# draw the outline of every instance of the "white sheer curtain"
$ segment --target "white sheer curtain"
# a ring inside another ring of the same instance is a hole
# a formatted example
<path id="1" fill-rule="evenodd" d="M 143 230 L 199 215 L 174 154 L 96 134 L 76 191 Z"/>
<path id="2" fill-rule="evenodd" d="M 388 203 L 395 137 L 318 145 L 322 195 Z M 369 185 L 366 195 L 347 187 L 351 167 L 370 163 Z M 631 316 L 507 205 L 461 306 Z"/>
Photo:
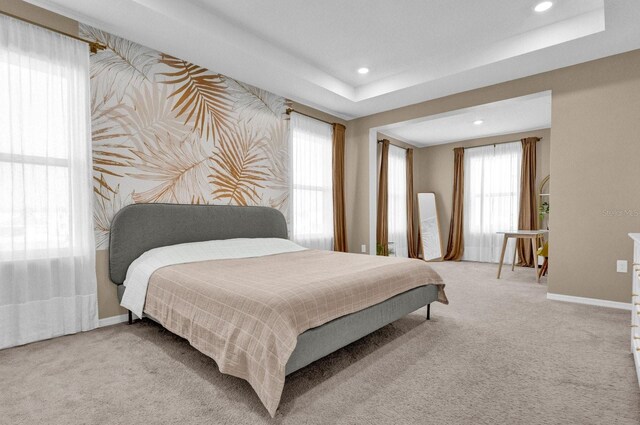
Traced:
<path id="1" fill-rule="evenodd" d="M 0 16 L 0 348 L 95 328 L 97 324 L 95 253 L 92 224 L 91 155 L 89 113 L 89 63 L 88 46 L 83 43 L 8 17 Z"/>
<path id="2" fill-rule="evenodd" d="M 408 257 L 407 226 L 407 214 L 406 161 L 406 150 L 390 144 L 388 156 L 388 242 L 393 242 L 393 246 L 395 250 L 395 255 L 399 257 Z"/>
<path id="3" fill-rule="evenodd" d="M 292 240 L 301 245 L 310 248 L 328 250 L 333 250 L 333 224 L 332 147 L 333 130 L 331 125 L 293 112 L 290 117 L 291 147 L 292 217 Z"/>
<path id="4" fill-rule="evenodd" d="M 518 223 L 520 180 L 522 149 L 520 141 L 466 149 L 464 155 L 464 251 L 463 260 L 485 262 L 499 262 L 503 239 L 497 232 L 517 230 Z M 509 243 L 505 257 L 506 262 L 513 261 L 515 239 Z"/>

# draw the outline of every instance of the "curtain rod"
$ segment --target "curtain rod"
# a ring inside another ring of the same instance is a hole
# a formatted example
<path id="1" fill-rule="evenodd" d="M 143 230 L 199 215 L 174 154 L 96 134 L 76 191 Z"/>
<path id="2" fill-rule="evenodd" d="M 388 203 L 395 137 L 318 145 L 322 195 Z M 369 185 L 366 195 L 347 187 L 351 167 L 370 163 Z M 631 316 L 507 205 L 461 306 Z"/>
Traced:
<path id="1" fill-rule="evenodd" d="M 37 26 L 61 35 L 83 42 L 89 45 L 90 52 L 94 54 L 101 50 L 107 49 L 105 45 L 101 43 L 85 39 L 72 34 L 67 33 L 62 31 L 36 22 L 4 11 L 0 11 L 0 14 L 7 16 L 11 18 L 16 19 L 29 24 Z"/>
<path id="2" fill-rule="evenodd" d="M 335 124 L 334 123 L 320 119 L 310 115 L 297 111 L 292 108 L 287 108 L 286 110 L 286 114 L 289 115 L 293 112 L 324 123 L 331 125 Z"/>
<path id="3" fill-rule="evenodd" d="M 465 147 L 462 148 L 464 149 L 470 149 L 482 147 L 500 145 L 500 144 L 513 143 L 519 142 L 522 140 L 515 140 L 513 141 L 508 141 L 502 142 L 492 143 L 481 145 Z M 544 138 L 542 137 L 538 137 L 538 141 L 542 140 Z M 455 149 L 457 148 L 453 148 L 451 149 Z"/>
<path id="4" fill-rule="evenodd" d="M 405 150 L 413 149 L 415 148 L 408 148 L 404 146 L 401 146 L 397 144 L 393 143 L 387 139 L 380 139 L 382 140 L 377 140 L 377 143 L 381 143 L 385 140 L 389 141 L 389 144 L 394 146 Z"/>

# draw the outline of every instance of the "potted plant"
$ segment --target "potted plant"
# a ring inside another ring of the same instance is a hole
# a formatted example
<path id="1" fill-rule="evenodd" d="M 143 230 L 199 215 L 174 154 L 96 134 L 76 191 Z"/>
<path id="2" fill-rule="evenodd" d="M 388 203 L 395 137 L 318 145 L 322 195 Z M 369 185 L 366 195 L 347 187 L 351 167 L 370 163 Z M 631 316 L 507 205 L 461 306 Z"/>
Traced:
<path id="1" fill-rule="evenodd" d="M 543 222 L 546 216 L 548 216 L 549 212 L 549 203 L 548 201 L 544 201 L 538 208 L 540 221 Z"/>
<path id="2" fill-rule="evenodd" d="M 376 247 L 376 254 L 379 256 L 396 256 L 395 242 L 388 242 L 386 251 L 384 250 L 384 246 L 381 244 L 377 244 Z"/>

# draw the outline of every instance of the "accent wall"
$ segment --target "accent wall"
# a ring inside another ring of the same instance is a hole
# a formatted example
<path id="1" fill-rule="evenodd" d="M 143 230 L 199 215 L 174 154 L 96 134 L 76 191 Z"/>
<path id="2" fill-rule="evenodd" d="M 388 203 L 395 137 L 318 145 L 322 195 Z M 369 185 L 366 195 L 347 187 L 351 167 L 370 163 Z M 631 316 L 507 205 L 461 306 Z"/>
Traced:
<path id="1" fill-rule="evenodd" d="M 288 217 L 288 122 L 285 114 L 288 103 L 284 98 L 193 64 L 88 26 L 80 24 L 80 36 L 103 43 L 108 48 L 91 55 L 91 107 L 93 154 L 93 176 L 96 242 L 97 250 L 106 249 L 111 219 L 126 204 L 151 202 L 193 204 L 263 205 L 278 208 Z"/>

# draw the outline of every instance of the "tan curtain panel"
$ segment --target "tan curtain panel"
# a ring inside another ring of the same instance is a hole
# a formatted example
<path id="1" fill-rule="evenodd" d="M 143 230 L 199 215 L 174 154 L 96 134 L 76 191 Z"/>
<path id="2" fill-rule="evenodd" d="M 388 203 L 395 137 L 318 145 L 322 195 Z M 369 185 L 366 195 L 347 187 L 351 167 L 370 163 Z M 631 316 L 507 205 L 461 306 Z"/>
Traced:
<path id="1" fill-rule="evenodd" d="M 385 139 L 382 142 L 382 146 L 380 163 L 379 180 L 377 207 L 377 216 L 376 239 L 377 244 L 381 251 L 380 255 L 388 255 L 388 225 L 387 221 L 388 209 L 388 156 L 390 141 Z"/>
<path id="2" fill-rule="evenodd" d="M 458 261 L 462 258 L 464 251 L 463 222 L 464 179 L 464 148 L 454 148 L 454 173 L 453 188 L 452 209 L 447 250 L 443 260 L 452 261 Z"/>
<path id="3" fill-rule="evenodd" d="M 522 230 L 536 230 L 538 226 L 537 213 L 536 184 L 536 144 L 540 139 L 535 137 L 527 138 L 521 140 L 523 152 L 522 156 L 521 173 L 520 194 L 518 229 Z M 517 240 L 517 251 L 519 260 L 518 265 L 528 267 L 534 267 L 535 257 L 531 245 L 527 240 Z"/>
<path id="4" fill-rule="evenodd" d="M 333 123 L 333 186 L 334 248 L 335 251 L 348 252 L 347 241 L 346 227 L 344 181 L 345 172 L 344 167 L 345 145 L 345 126 L 341 124 Z"/>
<path id="5" fill-rule="evenodd" d="M 407 211 L 407 232 L 408 254 L 409 258 L 418 258 L 419 251 L 418 242 L 415 231 L 414 214 L 414 197 L 415 197 L 413 185 L 413 149 L 407 149 L 406 158 L 406 181 L 407 201 L 406 205 Z"/>

